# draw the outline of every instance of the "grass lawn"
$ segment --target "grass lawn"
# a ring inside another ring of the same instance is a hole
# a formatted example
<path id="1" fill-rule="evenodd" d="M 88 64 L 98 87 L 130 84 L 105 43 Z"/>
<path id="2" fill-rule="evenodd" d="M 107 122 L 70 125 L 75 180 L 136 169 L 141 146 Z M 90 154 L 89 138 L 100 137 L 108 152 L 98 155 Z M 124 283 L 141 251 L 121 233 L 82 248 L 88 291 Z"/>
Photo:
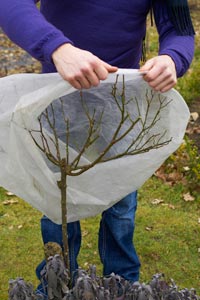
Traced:
<path id="1" fill-rule="evenodd" d="M 154 273 L 164 273 L 167 279 L 173 278 L 179 287 L 195 288 L 200 294 L 200 274 L 199 270 L 200 262 L 200 198 L 196 198 L 194 201 L 188 202 L 184 201 L 183 196 L 184 191 L 181 185 L 170 187 L 164 184 L 154 176 L 145 183 L 139 192 L 139 201 L 136 222 L 135 241 L 135 245 L 141 261 L 141 282 L 148 282 Z M 21 277 L 37 286 L 37 281 L 34 270 L 37 265 L 43 258 L 43 246 L 40 234 L 40 221 L 41 213 L 36 210 L 23 201 L 13 196 L 8 196 L 4 190 L 0 188 L 0 247 L 1 251 L 0 268 L 0 290 L 1 300 L 8 300 L 8 281 L 17 277 Z M 83 243 L 79 257 L 79 265 L 85 269 L 91 264 L 95 264 L 100 275 L 101 274 L 102 266 L 99 259 L 97 243 L 98 239 L 98 228 L 100 216 L 82 220 Z"/>

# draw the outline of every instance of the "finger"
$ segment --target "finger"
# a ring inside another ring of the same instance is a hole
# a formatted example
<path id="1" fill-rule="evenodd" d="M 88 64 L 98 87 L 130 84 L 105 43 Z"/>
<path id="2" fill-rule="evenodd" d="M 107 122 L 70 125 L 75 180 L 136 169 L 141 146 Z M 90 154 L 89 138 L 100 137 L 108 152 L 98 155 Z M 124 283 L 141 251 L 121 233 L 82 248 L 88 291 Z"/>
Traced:
<path id="1" fill-rule="evenodd" d="M 168 84 L 166 84 L 162 87 L 160 89 L 161 92 L 166 92 L 173 88 L 173 87 L 177 84 L 173 82 L 175 81 L 173 81 L 169 82 Z"/>
<path id="2" fill-rule="evenodd" d="M 151 82 L 152 81 L 148 82 L 154 87 L 157 89 L 161 90 L 167 86 L 171 86 L 171 87 L 175 86 L 177 81 L 176 77 L 172 76 L 174 75 L 170 73 L 172 72 L 170 72 L 166 70 L 166 71 L 161 74 L 153 81 Z"/>
<path id="3" fill-rule="evenodd" d="M 104 64 L 101 64 L 97 66 L 94 71 L 95 71 L 96 74 L 99 80 L 105 80 L 108 76 L 108 71 L 105 66 Z"/>
<path id="4" fill-rule="evenodd" d="M 75 88 L 77 89 L 81 89 L 81 85 L 79 81 L 73 76 L 72 75 L 70 76 L 67 74 L 61 69 L 60 69 L 59 73 L 65 81 L 66 81 L 70 84 Z"/>
<path id="5" fill-rule="evenodd" d="M 80 82 L 76 80 L 70 81 L 71 80 L 67 80 L 73 87 L 77 89 L 81 89 L 82 88 Z"/>
<path id="6" fill-rule="evenodd" d="M 148 82 L 158 82 L 164 80 L 165 74 L 164 75 L 164 70 L 161 68 L 157 66 L 154 66 L 148 71 L 149 72 L 144 75 L 144 80 L 146 80 Z"/>
<path id="7" fill-rule="evenodd" d="M 94 66 L 89 65 L 91 64 L 86 64 L 84 68 L 82 68 L 82 72 L 79 80 L 80 82 L 81 77 L 85 77 L 85 78 L 90 84 L 90 86 L 98 86 L 98 85 L 100 82 L 100 80 L 106 78 L 108 73 L 107 70 L 103 70 L 105 69 L 100 67 L 102 66 L 98 64 L 94 64 Z M 84 82 L 84 85 L 88 83 Z"/>
<path id="8" fill-rule="evenodd" d="M 139 70 L 142 72 L 144 71 L 147 72 L 145 71 L 150 71 L 154 65 L 154 63 L 153 59 L 148 60 Z"/>
<path id="9" fill-rule="evenodd" d="M 95 71 L 93 71 L 93 72 L 89 74 L 86 76 L 88 81 L 90 82 L 91 86 L 98 86 L 100 82 L 100 80 Z"/>
<path id="10" fill-rule="evenodd" d="M 117 71 L 118 69 L 118 67 L 110 65 L 110 64 L 104 62 L 104 65 L 107 70 L 109 73 L 113 73 Z"/>
<path id="11" fill-rule="evenodd" d="M 91 84 L 86 77 L 82 76 L 78 76 L 74 77 L 70 79 L 68 79 L 68 81 L 71 85 L 77 89 L 89 89 L 91 86 Z"/>
<path id="12" fill-rule="evenodd" d="M 172 77 L 168 78 L 160 76 L 159 80 L 156 80 L 148 83 L 154 90 L 164 92 L 170 89 L 175 86 L 176 82 Z"/>
<path id="13" fill-rule="evenodd" d="M 88 89 L 92 87 L 92 85 L 88 79 L 87 77 L 82 77 L 79 79 L 78 80 L 80 83 L 82 89 Z"/>
<path id="14" fill-rule="evenodd" d="M 164 83 L 166 81 L 171 80 L 173 75 L 169 68 L 163 67 L 164 66 L 154 65 L 150 71 L 145 75 L 144 74 L 144 79 L 149 83 L 153 84 L 155 87 L 155 85 L 159 85 L 160 83 Z"/>
<path id="15" fill-rule="evenodd" d="M 163 84 L 166 79 L 164 75 L 165 74 L 160 73 L 162 74 L 160 74 L 156 76 L 149 74 L 151 75 L 146 74 L 148 75 L 145 75 L 145 79 L 151 87 L 155 88 L 162 84 Z"/>
<path id="16" fill-rule="evenodd" d="M 168 91 L 172 89 L 174 86 L 173 86 L 170 84 L 166 86 L 159 91 L 163 93 Z"/>

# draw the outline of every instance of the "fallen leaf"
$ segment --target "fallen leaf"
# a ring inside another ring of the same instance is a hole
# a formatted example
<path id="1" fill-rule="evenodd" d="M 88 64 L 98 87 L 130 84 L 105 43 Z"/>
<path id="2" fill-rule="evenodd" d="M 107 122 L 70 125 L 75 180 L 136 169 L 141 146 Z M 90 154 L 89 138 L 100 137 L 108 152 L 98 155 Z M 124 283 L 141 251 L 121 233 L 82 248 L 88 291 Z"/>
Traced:
<path id="1" fill-rule="evenodd" d="M 174 210 L 175 209 L 176 209 L 174 205 L 170 204 L 168 204 L 168 207 Z"/>
<path id="2" fill-rule="evenodd" d="M 190 114 L 190 121 L 195 122 L 199 117 L 199 116 L 198 112 L 193 112 L 191 113 Z"/>
<path id="3" fill-rule="evenodd" d="M 195 125 L 188 127 L 186 131 L 187 134 L 190 135 L 195 134 L 199 134 L 200 132 L 200 126 L 198 125 Z"/>
<path id="4" fill-rule="evenodd" d="M 197 134 L 199 134 L 200 132 L 200 126 L 196 126 L 194 129 L 194 133 Z"/>
<path id="5" fill-rule="evenodd" d="M 181 173 L 177 172 L 173 172 L 169 174 L 168 173 L 167 181 L 176 182 L 180 181 L 182 179 L 183 175 Z"/>
<path id="6" fill-rule="evenodd" d="M 189 171 L 191 169 L 187 166 L 183 167 L 184 171 Z"/>
<path id="7" fill-rule="evenodd" d="M 6 195 L 11 196 L 15 195 L 11 192 L 9 191 L 8 191 L 7 190 Z"/>
<path id="8" fill-rule="evenodd" d="M 157 205 L 164 202 L 164 200 L 160 199 L 155 199 L 150 202 L 154 205 Z"/>
<path id="9" fill-rule="evenodd" d="M 84 230 L 82 233 L 83 238 L 84 237 L 88 235 L 88 231 Z"/>
<path id="10" fill-rule="evenodd" d="M 9 217 L 9 214 L 7 213 L 2 216 L 4 217 Z"/>
<path id="11" fill-rule="evenodd" d="M 153 227 L 146 227 L 145 230 L 150 231 L 152 231 Z"/>
<path id="12" fill-rule="evenodd" d="M 166 174 L 165 174 L 163 169 L 161 166 L 155 173 L 154 175 L 158 178 L 164 181 L 165 183 L 166 179 Z"/>
<path id="13" fill-rule="evenodd" d="M 24 226 L 22 225 L 18 225 L 18 227 L 16 228 L 20 229 Z"/>
<path id="14" fill-rule="evenodd" d="M 195 200 L 195 199 L 189 192 L 183 195 L 183 199 L 187 202 L 190 202 Z"/>
<path id="15" fill-rule="evenodd" d="M 162 206 L 165 206 L 170 208 L 171 209 L 176 209 L 176 207 L 174 205 L 166 203 L 163 203 Z"/>
<path id="16" fill-rule="evenodd" d="M 15 199 L 9 199 L 11 200 L 7 200 L 3 201 L 3 205 L 8 205 L 17 204 L 19 201 Z"/>

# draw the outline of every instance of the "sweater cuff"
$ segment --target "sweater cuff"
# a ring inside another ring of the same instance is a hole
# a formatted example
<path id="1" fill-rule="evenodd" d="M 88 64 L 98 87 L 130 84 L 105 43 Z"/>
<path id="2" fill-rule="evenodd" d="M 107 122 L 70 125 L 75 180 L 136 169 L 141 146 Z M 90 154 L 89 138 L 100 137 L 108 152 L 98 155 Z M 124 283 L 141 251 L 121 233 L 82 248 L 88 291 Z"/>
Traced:
<path id="1" fill-rule="evenodd" d="M 51 33 L 43 42 L 42 48 L 43 56 L 43 60 L 46 62 L 52 63 L 52 53 L 60 46 L 66 43 L 70 43 L 73 44 L 73 42 L 69 39 L 63 35 L 61 34 L 62 35 L 55 33 Z"/>
<path id="2" fill-rule="evenodd" d="M 186 71 L 189 67 L 189 63 L 186 67 L 180 57 L 180 54 L 179 54 L 172 50 L 164 50 L 159 52 L 159 55 L 166 55 L 170 56 L 173 61 L 174 61 L 177 75 L 177 77 L 179 77 L 183 76 Z M 183 66 L 184 64 L 184 68 Z"/>

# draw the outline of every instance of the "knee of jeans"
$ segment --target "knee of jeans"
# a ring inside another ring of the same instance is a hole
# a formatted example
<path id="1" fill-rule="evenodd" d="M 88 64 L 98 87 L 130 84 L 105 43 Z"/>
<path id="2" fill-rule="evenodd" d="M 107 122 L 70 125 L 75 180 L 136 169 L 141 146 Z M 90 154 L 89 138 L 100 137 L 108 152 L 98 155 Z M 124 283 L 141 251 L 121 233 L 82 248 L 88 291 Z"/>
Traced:
<path id="1" fill-rule="evenodd" d="M 128 195 L 122 199 L 110 208 L 104 212 L 106 213 L 104 214 L 112 214 L 116 216 L 126 216 L 130 215 L 130 216 L 134 215 L 135 212 L 137 208 L 137 191 L 134 192 Z"/>

